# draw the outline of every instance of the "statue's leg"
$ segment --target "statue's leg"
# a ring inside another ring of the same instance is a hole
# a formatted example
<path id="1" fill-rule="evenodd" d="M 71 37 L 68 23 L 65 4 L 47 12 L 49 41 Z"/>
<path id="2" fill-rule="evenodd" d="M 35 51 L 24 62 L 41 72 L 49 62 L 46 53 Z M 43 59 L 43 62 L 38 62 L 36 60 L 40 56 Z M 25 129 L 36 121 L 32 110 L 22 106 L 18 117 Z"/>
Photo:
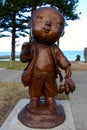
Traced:
<path id="1" fill-rule="evenodd" d="M 37 97 L 31 97 L 30 100 L 29 107 L 32 108 L 36 108 L 38 106 L 38 102 L 39 98 Z"/>
<path id="2" fill-rule="evenodd" d="M 47 101 L 48 107 L 51 113 L 55 113 L 54 112 L 57 108 L 56 103 L 54 99 L 54 97 L 47 97 Z"/>

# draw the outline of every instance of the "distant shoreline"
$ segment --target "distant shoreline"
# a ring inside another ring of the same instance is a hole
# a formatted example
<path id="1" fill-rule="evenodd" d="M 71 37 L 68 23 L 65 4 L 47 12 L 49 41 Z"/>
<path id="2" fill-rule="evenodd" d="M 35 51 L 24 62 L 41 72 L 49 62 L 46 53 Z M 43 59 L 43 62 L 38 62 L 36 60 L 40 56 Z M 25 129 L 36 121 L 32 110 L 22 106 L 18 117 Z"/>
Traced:
<path id="1" fill-rule="evenodd" d="M 73 51 L 62 51 L 69 61 L 75 61 L 76 60 L 76 56 L 79 55 L 80 55 L 81 59 L 80 57 L 80 61 L 84 61 L 84 51 L 80 50 L 75 51 L 77 50 Z M 10 60 L 11 58 L 11 52 L 0 52 L 0 60 Z M 19 60 L 20 52 L 16 52 L 15 55 L 17 56 L 15 56 L 17 60 Z"/>
<path id="2" fill-rule="evenodd" d="M 0 55 L 0 59 L 11 59 L 11 56 L 9 55 L 2 55 L 1 57 Z M 20 58 L 20 55 L 16 55 L 15 58 L 18 59 Z"/>

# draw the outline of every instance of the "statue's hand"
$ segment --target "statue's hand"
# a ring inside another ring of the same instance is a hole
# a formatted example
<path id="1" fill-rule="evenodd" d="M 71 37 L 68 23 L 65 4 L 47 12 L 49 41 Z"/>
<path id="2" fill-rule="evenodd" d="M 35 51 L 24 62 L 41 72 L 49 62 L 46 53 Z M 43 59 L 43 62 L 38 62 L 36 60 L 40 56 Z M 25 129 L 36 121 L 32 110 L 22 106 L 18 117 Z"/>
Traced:
<path id="1" fill-rule="evenodd" d="M 61 93 L 65 92 L 66 95 L 69 95 L 70 91 L 72 94 L 74 90 L 75 91 L 76 86 L 75 85 L 71 78 L 66 78 L 65 81 L 64 85 L 60 85 L 59 89 L 59 93 Z"/>
<path id="2" fill-rule="evenodd" d="M 65 92 L 67 94 L 71 93 L 69 92 L 73 93 L 73 91 L 75 91 L 76 86 L 75 85 L 71 78 L 66 78 L 65 81 L 65 89 L 66 87 Z"/>

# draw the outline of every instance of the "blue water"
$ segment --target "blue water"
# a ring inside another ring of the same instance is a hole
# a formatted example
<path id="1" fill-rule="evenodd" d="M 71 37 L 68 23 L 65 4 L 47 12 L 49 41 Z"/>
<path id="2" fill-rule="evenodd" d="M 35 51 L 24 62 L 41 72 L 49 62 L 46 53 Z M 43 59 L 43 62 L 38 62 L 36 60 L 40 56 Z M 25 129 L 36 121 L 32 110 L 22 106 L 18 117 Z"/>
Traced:
<path id="1" fill-rule="evenodd" d="M 63 51 L 64 55 L 68 58 L 69 61 L 75 61 L 77 55 L 80 55 L 80 61 L 84 61 L 84 54 L 83 56 L 84 52 L 82 51 Z M 9 55 L 10 58 L 11 53 L 9 52 L 0 52 L 0 56 L 4 56 L 2 55 L 6 56 L 4 55 Z M 20 53 L 21 52 L 16 52 L 16 55 L 19 55 Z M 9 60 L 8 58 L 7 60 Z M 3 58 L 3 60 L 4 60 L 4 59 Z M 6 59 L 5 58 L 5 60 L 6 60 Z"/>
<path id="2" fill-rule="evenodd" d="M 84 51 L 63 51 L 64 55 L 68 58 L 69 61 L 75 61 L 77 55 L 80 55 L 80 61 L 84 61 Z"/>
<path id="3" fill-rule="evenodd" d="M 0 56 L 4 56 L 8 55 L 9 57 L 11 54 L 11 52 L 0 52 Z M 20 53 L 21 52 L 16 52 L 16 55 L 19 55 Z"/>

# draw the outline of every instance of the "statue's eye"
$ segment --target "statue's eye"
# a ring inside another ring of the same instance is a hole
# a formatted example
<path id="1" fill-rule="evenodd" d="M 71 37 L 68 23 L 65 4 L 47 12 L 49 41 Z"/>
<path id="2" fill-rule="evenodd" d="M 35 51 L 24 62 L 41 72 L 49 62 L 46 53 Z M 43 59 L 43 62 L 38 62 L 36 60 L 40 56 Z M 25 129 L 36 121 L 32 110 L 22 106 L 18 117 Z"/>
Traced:
<path id="1" fill-rule="evenodd" d="M 42 19 L 43 17 L 41 15 L 37 15 L 36 19 L 37 18 L 38 19 Z"/>
<path id="2" fill-rule="evenodd" d="M 61 22 L 57 22 L 57 25 L 62 26 L 64 24 Z"/>

